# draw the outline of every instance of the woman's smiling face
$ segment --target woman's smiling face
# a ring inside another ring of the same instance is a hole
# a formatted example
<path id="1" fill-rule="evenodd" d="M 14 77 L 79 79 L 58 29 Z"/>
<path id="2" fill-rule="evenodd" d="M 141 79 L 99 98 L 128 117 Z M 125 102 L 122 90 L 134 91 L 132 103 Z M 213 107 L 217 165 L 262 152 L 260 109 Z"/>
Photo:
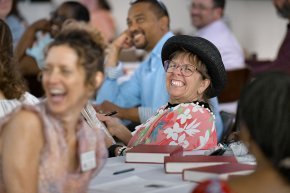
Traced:
<path id="1" fill-rule="evenodd" d="M 47 54 L 45 68 L 43 71 L 43 77 L 42 81 L 44 89 L 46 94 L 48 107 L 49 107 L 50 111 L 56 114 L 62 115 L 74 110 L 79 111 L 83 106 L 88 99 L 91 92 L 85 82 L 85 76 L 86 76 L 84 68 L 79 64 L 79 58 L 75 50 L 70 47 L 66 45 L 58 45 L 50 48 Z"/>
<path id="2" fill-rule="evenodd" d="M 203 94 L 207 87 L 209 86 L 210 82 L 208 79 L 203 79 L 203 77 L 197 69 L 196 64 L 189 58 L 191 57 L 188 53 L 184 53 L 180 52 L 173 57 L 170 61 L 171 64 L 168 69 L 166 75 L 166 82 L 167 90 L 170 96 L 170 103 L 180 103 L 191 102 L 197 100 L 203 100 Z M 191 71 L 190 76 L 183 71 L 187 69 Z"/>

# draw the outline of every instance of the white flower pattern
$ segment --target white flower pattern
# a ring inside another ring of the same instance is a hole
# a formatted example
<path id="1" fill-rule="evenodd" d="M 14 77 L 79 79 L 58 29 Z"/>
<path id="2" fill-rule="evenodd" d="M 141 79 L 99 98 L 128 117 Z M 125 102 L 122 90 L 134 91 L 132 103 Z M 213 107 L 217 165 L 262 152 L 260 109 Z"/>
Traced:
<path id="1" fill-rule="evenodd" d="M 192 115 L 190 113 L 190 109 L 186 109 L 184 112 L 184 113 L 178 115 L 177 118 L 178 119 L 180 119 L 180 123 L 183 124 L 187 121 L 187 120 L 192 118 Z"/>
<path id="2" fill-rule="evenodd" d="M 206 129 L 205 134 L 204 136 L 200 136 L 199 140 L 200 138 L 200 143 L 199 147 L 196 148 L 198 149 L 202 149 L 207 143 L 209 139 L 210 135 L 210 133 L 208 129 L 207 131 Z"/>
<path id="3" fill-rule="evenodd" d="M 188 135 L 192 136 L 198 133 L 200 133 L 200 130 L 198 128 L 201 123 L 199 121 L 198 123 L 196 118 L 193 122 L 188 125 L 185 126 L 185 130 L 184 130 Z"/>
<path id="4" fill-rule="evenodd" d="M 178 122 L 174 123 L 173 128 L 168 128 L 164 130 L 164 133 L 168 135 L 166 137 L 167 139 L 172 138 L 173 140 L 177 140 L 178 136 L 178 133 L 184 132 L 183 131 L 182 127 L 181 129 L 178 123 L 176 123 Z"/>
<path id="5" fill-rule="evenodd" d="M 136 137 L 133 141 L 137 139 L 139 143 L 146 139 L 149 143 L 156 144 L 161 144 L 178 145 L 182 146 L 185 150 L 202 149 L 206 149 L 211 148 L 216 146 L 217 142 L 215 127 L 213 116 L 212 112 L 208 109 L 204 107 L 197 103 L 187 103 L 178 105 L 168 108 L 163 107 L 159 109 L 157 114 L 146 122 L 138 127 L 136 134 L 140 134 L 140 138 Z M 142 130 L 149 133 L 143 138 L 141 138 L 141 134 Z"/>
<path id="6" fill-rule="evenodd" d="M 204 113 L 204 107 L 203 107 L 199 105 L 195 104 L 193 108 L 192 107 L 192 112 L 197 112 L 198 111 L 202 113 Z"/>
<path id="7" fill-rule="evenodd" d="M 186 141 L 186 136 L 184 132 L 181 136 L 180 135 L 177 141 L 172 141 L 168 144 L 171 145 L 180 145 L 184 148 L 186 149 L 189 145 L 189 143 L 187 139 Z"/>

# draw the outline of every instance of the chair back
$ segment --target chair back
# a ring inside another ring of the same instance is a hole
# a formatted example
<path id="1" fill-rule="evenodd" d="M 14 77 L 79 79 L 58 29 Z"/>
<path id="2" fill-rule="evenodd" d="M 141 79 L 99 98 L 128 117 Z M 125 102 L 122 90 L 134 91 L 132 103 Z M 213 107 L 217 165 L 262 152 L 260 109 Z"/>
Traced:
<path id="1" fill-rule="evenodd" d="M 238 100 L 240 96 L 241 92 L 241 91 L 247 82 L 250 76 L 250 72 L 248 68 L 242 68 L 244 69 L 239 69 L 235 70 L 227 71 L 227 82 L 224 89 L 218 97 L 219 102 L 222 103 L 233 102 Z"/>
<path id="2" fill-rule="evenodd" d="M 229 135 L 230 133 L 234 131 L 234 127 L 235 123 L 236 115 L 235 113 L 225 112 L 227 111 L 221 111 L 220 113 L 223 124 L 223 134 L 221 139 L 222 141 L 226 139 Z"/>

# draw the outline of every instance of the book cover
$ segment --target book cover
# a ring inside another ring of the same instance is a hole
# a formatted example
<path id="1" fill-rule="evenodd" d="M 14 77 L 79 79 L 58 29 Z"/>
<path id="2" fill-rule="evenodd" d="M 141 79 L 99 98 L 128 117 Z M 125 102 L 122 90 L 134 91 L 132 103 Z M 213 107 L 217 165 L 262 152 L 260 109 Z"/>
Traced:
<path id="1" fill-rule="evenodd" d="M 256 166 L 254 165 L 247 164 L 233 163 L 230 163 L 226 164 L 216 165 L 210 166 L 194 168 L 191 168 L 183 170 L 182 177 L 184 181 L 189 181 L 200 182 L 210 178 L 217 178 L 226 179 L 231 175 L 246 175 L 254 171 Z"/>
<path id="2" fill-rule="evenodd" d="M 185 156 L 174 156 L 168 157 L 167 155 L 164 159 L 164 168 L 166 173 L 182 173 L 183 170 L 187 168 L 191 168 L 207 166 L 222 164 L 227 163 L 237 163 L 235 156 L 216 156 L 198 155 L 189 155 Z"/>
<path id="3" fill-rule="evenodd" d="M 155 145 L 145 144 L 141 144 L 136 146 L 135 146 L 126 152 L 125 158 L 125 162 L 142 163 L 164 163 L 164 157 L 167 156 L 178 155 L 182 155 L 184 149 L 180 146 L 166 145 Z"/>

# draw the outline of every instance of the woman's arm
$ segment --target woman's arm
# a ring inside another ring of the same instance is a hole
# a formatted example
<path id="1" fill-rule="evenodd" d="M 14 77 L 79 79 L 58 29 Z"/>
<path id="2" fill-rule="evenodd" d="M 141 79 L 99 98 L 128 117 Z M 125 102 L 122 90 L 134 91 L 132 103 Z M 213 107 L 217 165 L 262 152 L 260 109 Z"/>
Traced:
<path id="1" fill-rule="evenodd" d="M 44 141 L 43 136 L 41 123 L 37 115 L 31 112 L 23 110 L 18 113 L 4 126 L 2 135 L 1 136 L 2 165 L 3 178 L 5 187 L 7 193 L 38 193 L 38 172 L 40 156 Z"/>
<path id="2" fill-rule="evenodd" d="M 19 68 L 23 75 L 34 75 L 39 73 L 40 71 L 34 59 L 26 54 L 26 50 L 27 48 L 31 48 L 36 39 L 36 34 L 38 31 L 49 32 L 50 26 L 49 21 L 45 19 L 41 19 L 29 26 L 22 36 L 16 48 L 16 55 L 19 61 Z"/>
<path id="3" fill-rule="evenodd" d="M 107 116 L 101 114 L 97 114 L 99 120 L 104 122 L 111 135 L 116 137 L 120 140 L 126 145 L 128 144 L 128 143 L 132 137 L 132 135 L 128 128 L 124 126 L 118 118 Z"/>

